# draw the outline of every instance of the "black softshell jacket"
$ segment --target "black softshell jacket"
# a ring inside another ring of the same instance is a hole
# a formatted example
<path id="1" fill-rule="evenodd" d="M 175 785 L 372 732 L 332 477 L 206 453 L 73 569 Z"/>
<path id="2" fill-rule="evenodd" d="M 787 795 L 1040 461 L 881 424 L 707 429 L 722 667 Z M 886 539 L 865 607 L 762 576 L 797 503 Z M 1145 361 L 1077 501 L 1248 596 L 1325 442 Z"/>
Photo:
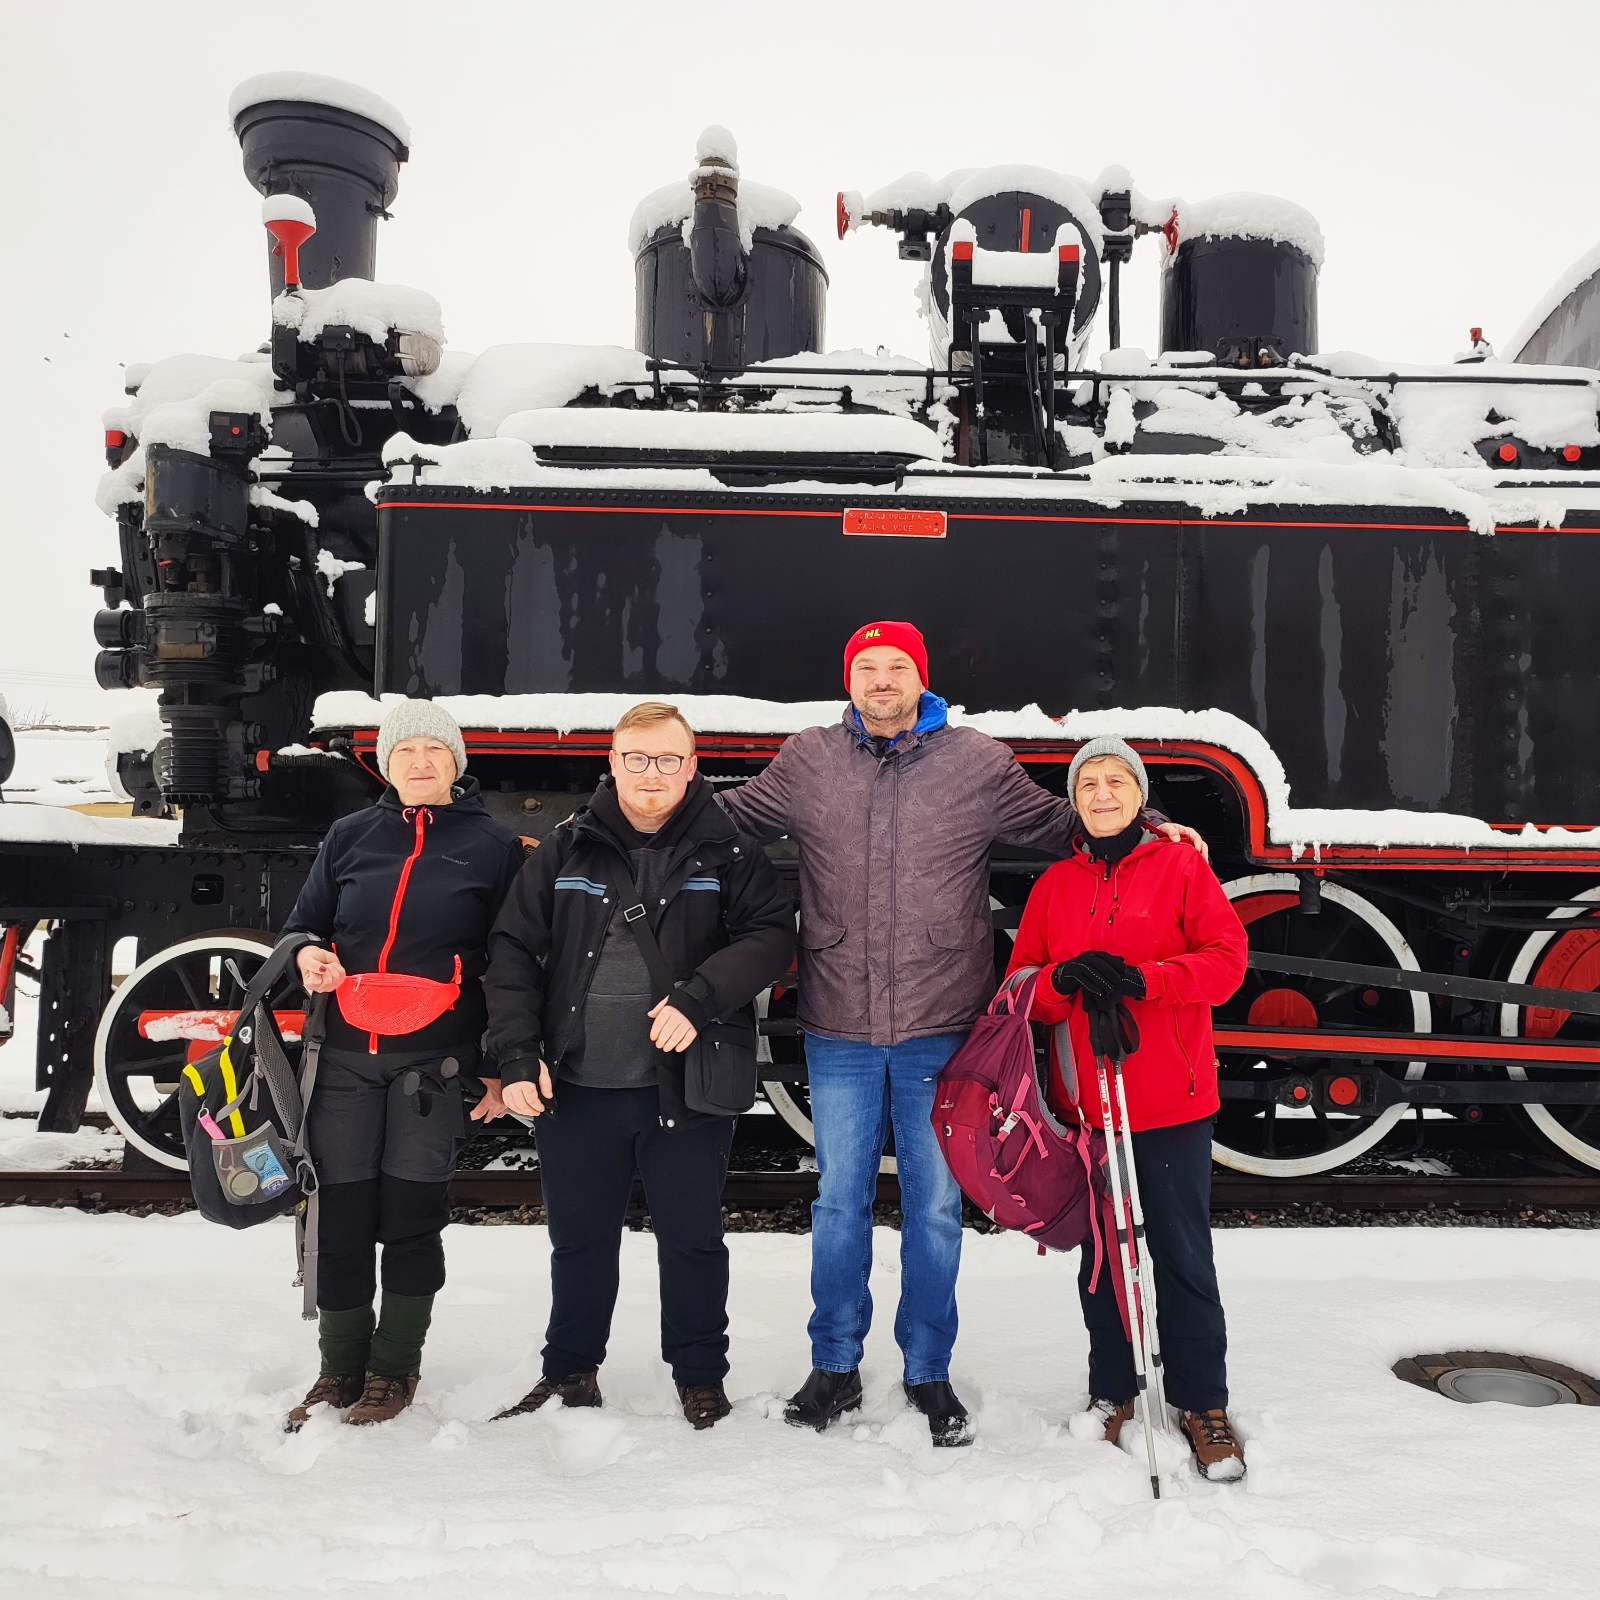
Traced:
<path id="1" fill-rule="evenodd" d="M 307 932 L 334 949 L 349 974 L 384 970 L 450 982 L 458 954 L 462 965 L 462 989 L 456 1004 L 428 1026 L 413 1033 L 377 1037 L 377 1053 L 475 1046 L 483 1035 L 486 1014 L 482 988 L 488 933 L 525 856 L 522 842 L 492 819 L 483 803 L 477 781 L 469 775 L 453 788 L 453 804 L 438 807 L 404 808 L 392 787 L 372 806 L 340 819 L 330 828 L 282 932 Z M 335 1002 L 328 1007 L 328 1047 L 368 1051 L 372 1037 L 346 1024 Z"/>
<path id="2" fill-rule="evenodd" d="M 585 1002 L 611 919 L 625 902 L 619 891 L 632 882 L 631 862 L 607 819 L 621 820 L 613 783 L 607 777 L 586 807 L 554 831 L 518 875 L 489 939 L 490 964 L 484 982 L 489 1008 L 489 1038 L 506 1083 L 536 1080 L 541 1056 L 558 1079 L 562 1058 L 581 1041 Z M 655 846 L 667 856 L 647 917 L 671 972 L 712 1020 L 751 1016 L 754 997 L 789 969 L 796 945 L 792 897 L 761 846 L 735 828 L 703 779 L 697 777 Z M 682 1104 L 682 1058 L 662 1053 L 660 1081 L 664 1109 Z"/>

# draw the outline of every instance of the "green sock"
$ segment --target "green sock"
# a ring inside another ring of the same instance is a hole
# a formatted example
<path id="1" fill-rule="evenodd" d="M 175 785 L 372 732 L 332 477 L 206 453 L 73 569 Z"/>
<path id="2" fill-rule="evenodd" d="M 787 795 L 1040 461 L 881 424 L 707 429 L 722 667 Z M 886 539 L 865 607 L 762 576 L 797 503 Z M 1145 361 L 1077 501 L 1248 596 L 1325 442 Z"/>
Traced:
<path id="1" fill-rule="evenodd" d="M 347 1310 L 320 1310 L 318 1337 L 322 1375 L 343 1376 L 363 1376 L 367 1368 L 369 1347 L 372 1343 L 375 1319 L 371 1305 Z"/>
<path id="2" fill-rule="evenodd" d="M 435 1295 L 409 1296 L 385 1290 L 382 1295 L 381 1308 L 367 1361 L 367 1370 L 378 1375 L 399 1378 L 414 1376 L 420 1371 L 421 1352 L 430 1324 Z"/>

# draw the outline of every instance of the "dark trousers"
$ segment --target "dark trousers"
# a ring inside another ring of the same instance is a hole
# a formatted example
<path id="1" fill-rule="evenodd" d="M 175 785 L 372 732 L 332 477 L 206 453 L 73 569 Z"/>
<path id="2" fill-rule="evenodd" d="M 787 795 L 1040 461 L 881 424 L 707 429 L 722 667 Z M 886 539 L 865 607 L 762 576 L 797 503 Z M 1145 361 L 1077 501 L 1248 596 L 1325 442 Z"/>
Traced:
<path id="1" fill-rule="evenodd" d="M 721 1199 L 734 1128 L 734 1119 L 692 1120 L 670 1129 L 659 1126 L 657 1088 L 609 1089 L 561 1083 L 551 1111 L 537 1119 L 536 1133 L 551 1242 L 551 1311 L 543 1354 L 544 1376 L 556 1380 L 598 1367 L 604 1360 L 618 1291 L 621 1238 L 634 1174 L 642 1180 L 656 1238 L 660 1284 L 662 1353 L 679 1385 L 720 1381 L 728 1372 L 727 1303 L 730 1264 L 723 1234 Z"/>
<path id="2" fill-rule="evenodd" d="M 1157 1323 L 1168 1402 L 1182 1410 L 1207 1410 L 1228 1405 L 1225 1317 L 1216 1278 L 1209 1218 L 1212 1122 L 1206 1120 L 1133 1134 L 1132 1143 L 1157 1297 Z M 1131 1348 L 1123 1329 L 1114 1283 L 1121 1270 L 1113 1233 L 1108 1229 L 1104 1264 L 1096 1293 L 1089 1293 L 1094 1251 L 1083 1249 L 1078 1288 L 1090 1341 L 1089 1384 L 1092 1397 L 1122 1403 L 1135 1397 L 1136 1381 Z"/>
<path id="3" fill-rule="evenodd" d="M 341 1311 L 370 1306 L 377 1290 L 377 1248 L 382 1245 L 382 1280 L 385 1290 L 410 1297 L 436 1293 L 446 1280 L 442 1232 L 448 1221 L 448 1185 L 466 1131 L 459 1074 L 443 1077 L 437 1053 L 368 1054 L 324 1049 L 312 1100 L 307 1134 L 320 1181 L 318 1305 L 322 1310 Z M 461 1050 L 456 1057 L 469 1071 L 476 1063 L 475 1051 Z"/>
<path id="4" fill-rule="evenodd" d="M 382 1245 L 382 1281 L 385 1291 L 410 1296 L 437 1294 L 446 1280 L 442 1231 L 448 1221 L 448 1183 L 426 1184 L 382 1176 L 373 1179 L 324 1185 L 320 1189 L 318 1307 L 331 1312 L 372 1306 L 377 1286 L 377 1248 Z"/>

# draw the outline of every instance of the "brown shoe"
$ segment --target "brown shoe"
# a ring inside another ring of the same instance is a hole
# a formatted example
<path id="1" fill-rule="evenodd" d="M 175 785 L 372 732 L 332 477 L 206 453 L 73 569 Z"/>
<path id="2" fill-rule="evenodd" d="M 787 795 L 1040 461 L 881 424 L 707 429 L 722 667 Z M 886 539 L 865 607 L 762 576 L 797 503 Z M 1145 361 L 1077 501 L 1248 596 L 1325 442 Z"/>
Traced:
<path id="1" fill-rule="evenodd" d="M 358 1402 L 347 1412 L 344 1420 L 347 1425 L 364 1426 L 390 1421 L 411 1405 L 420 1380 L 418 1376 L 398 1378 L 368 1373 Z"/>
<path id="2" fill-rule="evenodd" d="M 1100 1418 L 1103 1424 L 1103 1436 L 1106 1443 L 1118 1445 L 1123 1427 L 1132 1421 L 1135 1413 L 1135 1405 L 1132 1400 L 1118 1404 L 1102 1399 L 1093 1399 L 1088 1409 L 1090 1413 Z"/>
<path id="3" fill-rule="evenodd" d="M 721 1381 L 702 1385 L 680 1385 L 678 1389 L 684 1415 L 697 1431 L 708 1429 L 731 1413 L 732 1407 Z"/>
<path id="4" fill-rule="evenodd" d="M 285 1433 L 296 1433 L 309 1421 L 313 1407 L 325 1405 L 337 1410 L 344 1410 L 353 1405 L 362 1395 L 364 1380 L 361 1375 L 334 1375 L 324 1374 L 315 1381 L 302 1402 L 289 1412 L 284 1423 Z"/>
<path id="5" fill-rule="evenodd" d="M 543 1379 L 517 1403 L 495 1414 L 490 1420 L 497 1421 L 537 1411 L 551 1400 L 558 1398 L 565 1407 L 599 1407 L 603 1403 L 595 1369 L 571 1375 L 561 1380 Z"/>
<path id="6" fill-rule="evenodd" d="M 1235 1435 L 1226 1411 L 1219 1408 L 1200 1412 L 1186 1411 L 1181 1413 L 1180 1421 L 1182 1429 L 1188 1440 L 1201 1475 L 1211 1481 L 1236 1481 L 1244 1477 L 1246 1469 L 1243 1447 Z"/>

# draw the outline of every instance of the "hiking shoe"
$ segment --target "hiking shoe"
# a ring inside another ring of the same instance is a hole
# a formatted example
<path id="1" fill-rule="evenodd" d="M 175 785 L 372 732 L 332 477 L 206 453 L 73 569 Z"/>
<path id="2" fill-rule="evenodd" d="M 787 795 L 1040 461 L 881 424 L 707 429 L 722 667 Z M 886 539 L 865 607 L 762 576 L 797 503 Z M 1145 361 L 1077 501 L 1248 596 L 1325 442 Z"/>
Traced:
<path id="1" fill-rule="evenodd" d="M 1218 1408 L 1199 1412 L 1185 1411 L 1181 1413 L 1180 1424 L 1187 1439 L 1201 1475 L 1211 1481 L 1236 1481 L 1244 1477 L 1246 1469 L 1243 1447 L 1235 1435 L 1226 1411 Z"/>
<path id="2" fill-rule="evenodd" d="M 390 1421 L 411 1405 L 420 1380 L 417 1375 L 401 1378 L 368 1373 L 360 1397 L 344 1418 L 346 1425 L 364 1426 Z"/>
<path id="3" fill-rule="evenodd" d="M 813 1369 L 806 1381 L 785 1406 L 784 1419 L 790 1426 L 814 1428 L 818 1432 L 823 1431 L 842 1414 L 861 1408 L 862 1394 L 859 1368 L 843 1373 Z"/>
<path id="4" fill-rule="evenodd" d="M 934 1447 L 962 1447 L 970 1444 L 974 1436 L 974 1429 L 969 1414 L 956 1395 L 951 1385 L 945 1381 L 931 1381 L 918 1384 L 903 1383 L 904 1393 L 909 1403 L 927 1419 Z"/>
<path id="5" fill-rule="evenodd" d="M 1105 1399 L 1092 1399 L 1087 1411 L 1101 1420 L 1103 1427 L 1103 1437 L 1106 1442 L 1115 1446 L 1119 1443 L 1122 1429 L 1134 1419 L 1135 1403 L 1131 1400 L 1119 1404 Z"/>
<path id="6" fill-rule="evenodd" d="M 684 1415 L 697 1431 L 708 1429 L 731 1412 L 732 1407 L 721 1381 L 706 1384 L 677 1386 Z"/>
<path id="7" fill-rule="evenodd" d="M 364 1381 L 362 1374 L 338 1375 L 324 1374 L 315 1381 L 303 1400 L 288 1413 L 283 1426 L 285 1433 L 296 1433 L 309 1421 L 313 1407 L 325 1405 L 337 1410 L 344 1410 L 355 1404 L 362 1396 Z"/>
<path id="8" fill-rule="evenodd" d="M 494 1414 L 491 1420 L 497 1421 L 537 1411 L 554 1398 L 559 1398 L 564 1407 L 596 1408 L 603 1405 L 597 1379 L 597 1370 L 588 1370 L 559 1379 L 543 1378 L 534 1388 L 514 1405 Z"/>

